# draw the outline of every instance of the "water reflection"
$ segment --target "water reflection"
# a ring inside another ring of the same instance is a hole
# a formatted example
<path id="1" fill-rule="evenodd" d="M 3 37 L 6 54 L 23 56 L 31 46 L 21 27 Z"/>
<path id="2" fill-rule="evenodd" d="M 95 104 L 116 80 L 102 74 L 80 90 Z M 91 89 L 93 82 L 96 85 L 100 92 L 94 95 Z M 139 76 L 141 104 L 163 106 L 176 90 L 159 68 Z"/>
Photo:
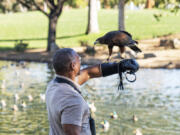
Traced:
<path id="1" fill-rule="evenodd" d="M 140 129 L 143 134 L 174 135 L 180 135 L 180 77 L 180 70 L 150 69 L 141 69 L 137 74 L 137 81 L 131 84 L 125 81 L 125 91 L 118 91 L 117 86 L 119 81 L 117 75 L 104 78 L 99 78 L 91 80 L 82 86 L 82 92 L 87 101 L 90 103 L 94 102 L 96 109 L 94 116 L 96 120 L 97 134 L 104 135 L 102 134 L 113 135 L 131 135 L 135 133 L 136 129 Z M 51 66 L 47 64 L 31 63 L 19 63 L 0 61 L 0 114 L 0 134 L 4 135 L 15 134 L 48 134 L 48 124 L 47 113 L 44 99 L 44 95 L 47 84 L 53 77 L 54 73 Z M 103 131 L 101 122 L 105 120 L 110 124 L 108 132 Z M 119 115 L 117 119 L 111 119 L 110 113 L 115 112 Z M 138 118 L 135 122 L 134 117 Z"/>

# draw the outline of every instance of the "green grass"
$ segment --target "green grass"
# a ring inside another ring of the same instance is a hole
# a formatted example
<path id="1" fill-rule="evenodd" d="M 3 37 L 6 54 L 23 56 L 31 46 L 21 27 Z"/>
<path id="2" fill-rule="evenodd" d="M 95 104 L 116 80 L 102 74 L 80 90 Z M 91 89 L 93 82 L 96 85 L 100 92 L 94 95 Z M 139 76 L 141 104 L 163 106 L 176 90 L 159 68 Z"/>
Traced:
<path id="1" fill-rule="evenodd" d="M 57 40 L 58 45 L 62 47 L 70 47 L 79 46 L 79 40 L 87 40 L 92 45 L 95 39 L 109 31 L 113 30 L 117 30 L 118 26 L 118 10 L 100 10 L 98 16 L 99 21 L 100 33 L 87 35 L 84 34 L 86 29 L 87 23 L 87 9 L 73 9 L 64 11 L 63 12 L 59 19 L 57 29 L 57 37 L 62 37 Z M 125 19 L 126 25 L 126 30 L 132 34 L 135 39 L 146 39 L 168 34 L 180 33 L 180 24 L 179 26 L 180 18 L 179 13 L 177 16 L 167 11 L 162 10 L 141 10 L 139 11 L 126 11 L 126 15 Z M 46 38 L 47 36 L 48 24 L 48 20 L 46 16 L 39 12 L 29 12 L 25 13 L 3 14 L 0 14 L 0 40 L 11 39 L 24 39 L 34 38 L 32 39 Z M 46 48 L 47 40 L 34 40 L 30 41 L 24 41 L 29 43 L 29 48 Z M 15 42 L 0 42 L 0 48 L 4 47 L 6 48 L 10 48 L 14 47 Z M 163 16 L 160 22 L 158 22 L 154 19 L 153 14 L 163 12 Z"/>

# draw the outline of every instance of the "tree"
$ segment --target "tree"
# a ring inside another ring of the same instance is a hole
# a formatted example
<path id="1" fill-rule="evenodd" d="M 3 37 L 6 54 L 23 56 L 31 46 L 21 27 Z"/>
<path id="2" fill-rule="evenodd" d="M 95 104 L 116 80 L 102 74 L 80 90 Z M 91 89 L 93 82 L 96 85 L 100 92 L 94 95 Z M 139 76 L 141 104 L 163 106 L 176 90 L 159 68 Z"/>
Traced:
<path id="1" fill-rule="evenodd" d="M 97 1 L 95 0 L 89 0 L 88 7 L 88 23 L 87 27 L 86 34 L 95 33 L 99 32 L 98 20 L 97 11 Z"/>
<path id="2" fill-rule="evenodd" d="M 125 11 L 125 4 L 131 0 L 119 0 L 118 8 L 119 12 L 118 19 L 118 26 L 119 30 L 125 30 L 125 21 L 124 17 Z"/>
<path id="3" fill-rule="evenodd" d="M 125 30 L 125 25 L 124 16 L 124 12 L 125 0 L 119 0 L 119 4 L 118 7 L 119 11 L 118 20 L 118 26 L 119 30 Z"/>
<path id="4" fill-rule="evenodd" d="M 155 4 L 154 0 L 147 0 L 146 3 L 146 7 L 147 9 L 151 9 L 154 5 Z"/>
<path id="5" fill-rule="evenodd" d="M 48 31 L 48 40 L 47 51 L 50 51 L 52 46 L 56 44 L 56 28 L 58 19 L 62 12 L 63 7 L 64 3 L 67 0 L 17 0 L 17 2 L 18 2 L 29 9 L 29 8 L 33 9 L 38 10 L 48 17 L 49 22 Z M 47 5 L 48 9 L 46 12 L 43 7 L 44 5 L 44 1 Z"/>

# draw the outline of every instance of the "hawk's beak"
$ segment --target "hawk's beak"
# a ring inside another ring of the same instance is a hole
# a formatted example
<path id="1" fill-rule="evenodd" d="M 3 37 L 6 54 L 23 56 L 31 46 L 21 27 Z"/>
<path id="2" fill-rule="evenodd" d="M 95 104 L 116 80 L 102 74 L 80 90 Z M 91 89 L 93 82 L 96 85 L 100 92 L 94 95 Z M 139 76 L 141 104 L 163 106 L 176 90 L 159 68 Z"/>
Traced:
<path id="1" fill-rule="evenodd" d="M 95 41 L 94 44 L 95 45 L 99 43 L 99 41 Z"/>

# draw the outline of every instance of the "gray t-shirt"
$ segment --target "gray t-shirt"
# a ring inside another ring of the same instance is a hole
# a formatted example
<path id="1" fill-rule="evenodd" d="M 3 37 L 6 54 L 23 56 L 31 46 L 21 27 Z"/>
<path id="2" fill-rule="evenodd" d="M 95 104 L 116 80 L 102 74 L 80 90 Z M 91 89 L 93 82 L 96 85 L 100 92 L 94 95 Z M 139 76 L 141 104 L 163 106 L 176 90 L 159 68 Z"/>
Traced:
<path id="1" fill-rule="evenodd" d="M 89 119 L 90 113 L 88 105 L 81 95 L 72 87 L 69 85 L 65 83 L 58 83 L 53 80 L 52 80 L 48 85 L 46 92 L 46 103 L 48 112 L 48 116 L 50 127 L 49 135 L 65 135 L 64 130 L 63 132 L 62 125 L 65 124 L 71 124 L 79 126 L 81 126 L 81 134 L 79 135 L 91 135 L 91 133 L 89 123 Z M 57 76 L 68 80 L 72 82 L 76 85 L 73 81 L 67 78 L 62 76 Z"/>

